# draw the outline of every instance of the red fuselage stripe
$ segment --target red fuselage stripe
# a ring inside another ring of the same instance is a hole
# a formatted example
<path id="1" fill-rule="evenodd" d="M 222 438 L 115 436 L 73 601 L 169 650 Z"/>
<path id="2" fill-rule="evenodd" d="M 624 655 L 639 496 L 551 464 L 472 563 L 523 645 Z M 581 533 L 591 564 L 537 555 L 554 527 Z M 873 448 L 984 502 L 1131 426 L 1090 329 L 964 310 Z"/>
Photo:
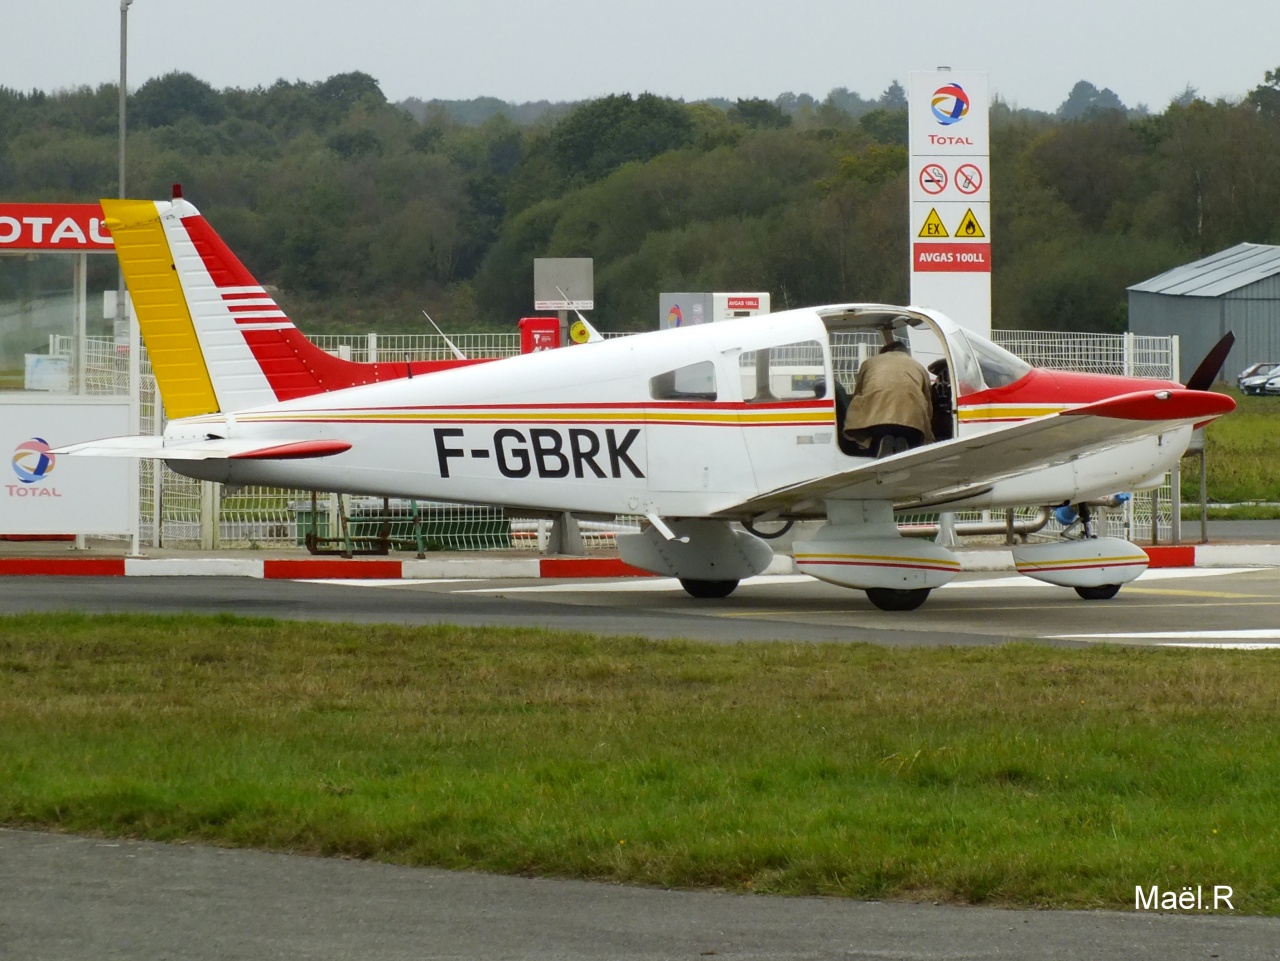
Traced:
<path id="1" fill-rule="evenodd" d="M 797 566 L 845 566 L 883 568 L 896 568 L 918 570 L 926 570 L 958 573 L 960 569 L 958 565 L 939 565 L 920 562 L 915 563 L 901 562 L 866 561 L 843 561 L 829 560 L 813 561 L 797 559 Z"/>
<path id="2" fill-rule="evenodd" d="M 1115 561 L 1099 563 L 1083 563 L 1075 565 L 1059 565 L 1042 567 L 1034 564 L 1015 564 L 1016 569 L 1020 572 L 1026 572 L 1030 571 L 1044 573 L 1049 573 L 1059 571 L 1065 571 L 1101 569 L 1136 566 L 1150 566 L 1147 559 L 1127 561 Z"/>

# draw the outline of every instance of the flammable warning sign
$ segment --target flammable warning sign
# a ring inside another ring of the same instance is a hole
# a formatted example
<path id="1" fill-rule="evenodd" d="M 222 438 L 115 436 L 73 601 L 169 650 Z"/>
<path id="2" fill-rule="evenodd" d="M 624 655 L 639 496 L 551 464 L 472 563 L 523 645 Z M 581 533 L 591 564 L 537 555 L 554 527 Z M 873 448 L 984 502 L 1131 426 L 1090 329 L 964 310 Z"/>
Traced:
<path id="1" fill-rule="evenodd" d="M 914 243 L 913 248 L 913 272 L 990 272 L 991 268 L 990 243 L 954 243 Z"/>

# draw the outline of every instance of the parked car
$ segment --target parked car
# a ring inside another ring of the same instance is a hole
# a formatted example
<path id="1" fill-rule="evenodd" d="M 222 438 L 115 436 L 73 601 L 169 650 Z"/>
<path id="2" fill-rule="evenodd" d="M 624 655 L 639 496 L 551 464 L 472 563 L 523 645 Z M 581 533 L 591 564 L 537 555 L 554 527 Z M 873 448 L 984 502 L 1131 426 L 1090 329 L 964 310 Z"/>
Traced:
<path id="1" fill-rule="evenodd" d="M 1271 396 L 1280 395 L 1280 368 L 1276 368 L 1273 372 L 1273 374 L 1264 384 L 1261 391 L 1262 394 Z"/>
<path id="2" fill-rule="evenodd" d="M 1280 365 L 1275 362 L 1262 362 L 1252 364 L 1245 368 L 1237 377 L 1237 386 L 1244 391 L 1244 379 L 1251 378 L 1267 374 L 1273 369 Z"/>
<path id="3" fill-rule="evenodd" d="M 1266 392 L 1266 385 L 1272 378 L 1280 377 L 1280 365 L 1273 365 L 1249 376 L 1243 376 L 1238 379 L 1238 385 L 1245 394 L 1260 395 Z"/>

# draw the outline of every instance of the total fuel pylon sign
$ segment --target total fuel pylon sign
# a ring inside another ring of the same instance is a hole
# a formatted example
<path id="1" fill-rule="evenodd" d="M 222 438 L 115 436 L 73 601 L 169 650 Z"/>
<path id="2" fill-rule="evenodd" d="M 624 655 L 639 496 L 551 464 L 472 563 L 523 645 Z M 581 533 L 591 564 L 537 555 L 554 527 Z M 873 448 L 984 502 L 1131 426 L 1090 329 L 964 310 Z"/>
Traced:
<path id="1" fill-rule="evenodd" d="M 988 90 L 986 73 L 941 70 L 911 73 L 909 96 L 910 160 L 911 303 L 941 310 L 963 326 L 989 337 L 991 328 L 991 231 L 990 214 Z"/>

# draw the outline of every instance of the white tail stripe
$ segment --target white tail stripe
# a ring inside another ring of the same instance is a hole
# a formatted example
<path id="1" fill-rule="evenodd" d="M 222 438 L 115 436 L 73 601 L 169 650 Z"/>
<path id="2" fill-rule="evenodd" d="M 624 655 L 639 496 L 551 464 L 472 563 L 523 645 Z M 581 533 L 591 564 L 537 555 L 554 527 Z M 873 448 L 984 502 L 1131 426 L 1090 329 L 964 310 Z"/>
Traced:
<path id="1" fill-rule="evenodd" d="M 173 260 L 220 409 L 224 411 L 233 411 L 276 402 L 276 395 L 236 320 L 246 314 L 232 311 L 230 306 L 243 298 L 254 299 L 269 296 L 260 284 L 218 286 L 206 265 L 203 253 L 196 246 L 182 220 L 197 215 L 197 210 L 185 201 L 178 200 L 170 204 L 162 219 Z M 279 309 L 265 306 L 256 313 L 267 311 L 271 322 L 279 324 L 283 316 Z"/>

